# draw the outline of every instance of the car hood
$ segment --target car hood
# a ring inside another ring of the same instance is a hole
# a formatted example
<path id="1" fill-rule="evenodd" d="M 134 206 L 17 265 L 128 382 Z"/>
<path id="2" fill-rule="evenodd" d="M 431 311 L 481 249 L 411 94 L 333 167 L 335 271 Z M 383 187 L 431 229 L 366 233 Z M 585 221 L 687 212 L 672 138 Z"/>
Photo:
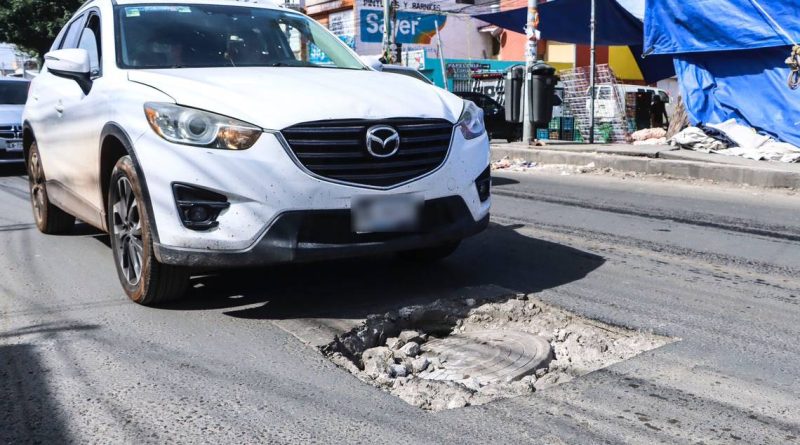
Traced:
<path id="1" fill-rule="evenodd" d="M 0 105 L 0 125 L 21 125 L 22 119 L 22 115 L 24 107 L 23 105 Z"/>
<path id="2" fill-rule="evenodd" d="M 258 68 L 204 68 L 152 70 L 131 70 L 128 74 L 129 80 L 153 87 L 172 97 L 178 104 L 210 111 L 238 119 L 269 129 L 279 130 L 301 122 L 336 119 L 377 119 L 395 117 L 413 117 L 442 118 L 455 123 L 462 112 L 463 101 L 449 92 L 409 77 L 373 71 L 321 68 L 268 67 Z"/>

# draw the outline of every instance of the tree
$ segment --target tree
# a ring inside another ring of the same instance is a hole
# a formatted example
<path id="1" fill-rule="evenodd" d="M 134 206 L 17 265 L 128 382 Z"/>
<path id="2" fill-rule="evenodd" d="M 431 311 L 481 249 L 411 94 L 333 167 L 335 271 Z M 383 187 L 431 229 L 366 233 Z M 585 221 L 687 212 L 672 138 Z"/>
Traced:
<path id="1" fill-rule="evenodd" d="M 24 51 L 36 54 L 41 58 L 50 48 L 56 36 L 73 14 L 82 4 L 85 0 L 3 0 L 4 5 L 0 9 L 0 42 L 12 43 Z"/>

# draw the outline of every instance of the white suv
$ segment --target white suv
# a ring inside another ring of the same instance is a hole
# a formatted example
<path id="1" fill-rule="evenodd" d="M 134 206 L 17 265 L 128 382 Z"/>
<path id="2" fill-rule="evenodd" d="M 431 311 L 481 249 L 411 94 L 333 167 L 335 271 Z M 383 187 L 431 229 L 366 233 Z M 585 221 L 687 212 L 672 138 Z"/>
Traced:
<path id="1" fill-rule="evenodd" d="M 60 34 L 45 59 L 45 69 L 32 84 L 23 119 L 24 147 L 36 224 L 43 233 L 65 232 L 79 219 L 109 233 L 120 282 L 130 299 L 142 304 L 157 303 L 183 295 L 191 271 L 339 258 L 393 252 L 412 259 L 435 259 L 449 255 L 461 240 L 487 227 L 490 207 L 489 145 L 481 111 L 474 104 L 416 79 L 377 72 L 365 66 L 352 50 L 315 21 L 292 10 L 254 1 L 218 0 L 211 1 L 91 0 L 84 4 Z"/>

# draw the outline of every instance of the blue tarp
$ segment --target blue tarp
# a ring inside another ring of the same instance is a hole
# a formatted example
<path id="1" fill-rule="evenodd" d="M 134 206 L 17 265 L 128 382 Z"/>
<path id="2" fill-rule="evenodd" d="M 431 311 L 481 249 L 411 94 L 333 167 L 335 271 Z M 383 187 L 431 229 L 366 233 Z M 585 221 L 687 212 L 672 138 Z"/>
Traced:
<path id="1" fill-rule="evenodd" d="M 603 46 L 630 46 L 646 82 L 651 83 L 671 77 L 675 74 L 671 58 L 667 56 L 641 58 L 644 27 L 643 23 L 615 0 L 597 0 L 596 9 L 596 44 Z M 543 39 L 586 45 L 590 44 L 590 2 L 586 0 L 554 0 L 538 5 L 540 19 L 539 30 Z M 478 15 L 474 17 L 508 30 L 524 34 L 527 20 L 527 7 L 487 14 Z"/>
<path id="2" fill-rule="evenodd" d="M 692 2 L 680 0 L 653 0 L 647 2 L 645 25 L 645 46 L 658 54 L 674 54 L 676 72 L 691 123 L 719 123 L 732 118 L 785 142 L 800 146 L 800 90 L 791 90 L 785 83 L 790 71 L 783 61 L 791 53 L 786 38 L 779 33 L 776 26 L 755 7 L 755 1 L 796 41 L 800 40 L 800 3 L 796 1 L 775 0 L 703 0 Z"/>
<path id="3" fill-rule="evenodd" d="M 795 0 L 650 0 L 646 2 L 645 24 L 646 23 L 644 47 L 656 54 L 670 54 L 700 52 L 741 50 L 789 45 L 793 44 L 779 33 L 775 25 L 758 9 L 757 4 L 797 41 L 800 37 L 800 2 Z"/>
<path id="4" fill-rule="evenodd" d="M 686 54 L 677 56 L 675 60 L 676 70 L 679 74 L 680 86 L 690 120 L 694 124 L 701 123 L 720 123 L 732 118 L 743 124 L 748 125 L 782 141 L 800 146 L 800 93 L 789 89 L 786 83 L 789 70 L 782 63 L 789 53 L 790 47 L 775 47 L 745 51 Z"/>

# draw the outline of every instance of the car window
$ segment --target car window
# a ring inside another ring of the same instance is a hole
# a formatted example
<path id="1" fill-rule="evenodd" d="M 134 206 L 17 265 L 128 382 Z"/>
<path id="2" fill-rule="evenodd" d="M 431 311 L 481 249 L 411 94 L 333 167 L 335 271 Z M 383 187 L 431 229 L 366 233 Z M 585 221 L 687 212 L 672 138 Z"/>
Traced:
<path id="1" fill-rule="evenodd" d="M 0 105 L 23 105 L 26 103 L 29 86 L 29 82 L 13 81 L 0 81 Z"/>
<path id="2" fill-rule="evenodd" d="M 243 67 L 248 66 L 289 67 L 318 67 L 360 69 L 367 69 L 341 41 L 311 19 L 292 11 L 228 5 L 184 4 L 120 5 L 116 10 L 119 32 L 117 60 L 120 67 L 127 68 Z"/>
<path id="3" fill-rule="evenodd" d="M 77 46 L 78 37 L 82 30 L 82 26 L 84 17 L 80 16 L 71 22 L 63 40 L 60 45 L 59 49 L 63 49 L 76 48 Z"/>
<path id="4" fill-rule="evenodd" d="M 78 47 L 84 49 L 88 52 L 89 56 L 92 77 L 98 77 L 101 73 L 101 60 L 100 37 L 100 23 L 99 16 L 92 14 L 88 20 L 86 26 L 82 32 Z"/>

